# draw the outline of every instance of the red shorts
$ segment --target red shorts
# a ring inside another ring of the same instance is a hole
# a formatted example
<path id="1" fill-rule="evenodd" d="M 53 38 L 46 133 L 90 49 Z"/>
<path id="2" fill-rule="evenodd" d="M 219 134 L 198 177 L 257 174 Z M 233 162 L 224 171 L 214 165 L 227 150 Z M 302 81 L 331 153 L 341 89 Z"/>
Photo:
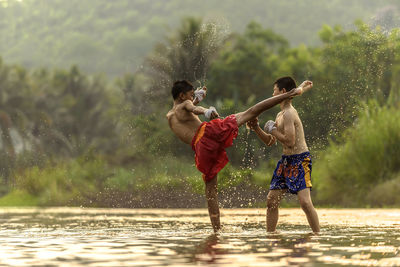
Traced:
<path id="1" fill-rule="evenodd" d="M 238 131 L 238 127 L 235 115 L 231 115 L 223 119 L 215 119 L 209 122 L 203 122 L 198 129 L 192 141 L 192 148 L 195 152 L 195 160 L 197 169 L 203 173 L 203 180 L 208 181 L 215 177 L 218 173 L 229 161 L 225 149 L 233 144 L 233 140 L 237 137 Z"/>

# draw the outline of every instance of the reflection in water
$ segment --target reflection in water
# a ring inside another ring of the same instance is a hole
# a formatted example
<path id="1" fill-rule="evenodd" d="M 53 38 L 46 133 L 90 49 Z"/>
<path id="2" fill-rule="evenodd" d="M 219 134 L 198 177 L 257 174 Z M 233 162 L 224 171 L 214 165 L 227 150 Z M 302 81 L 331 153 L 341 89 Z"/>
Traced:
<path id="1" fill-rule="evenodd" d="M 197 261 L 209 263 L 214 263 L 216 260 L 218 255 L 226 254 L 229 252 L 218 246 L 218 243 L 220 243 L 220 239 L 219 235 L 213 233 L 202 241 L 199 244 L 195 246 L 195 250 L 193 256 L 194 261 Z"/>
<path id="2" fill-rule="evenodd" d="M 285 238 L 285 236 L 281 234 L 270 235 L 270 240 L 272 241 L 267 242 L 267 246 L 274 248 L 274 250 L 279 251 L 288 251 L 288 255 L 291 257 L 296 258 L 301 258 L 306 257 L 308 252 L 310 252 L 310 248 L 302 245 L 310 242 L 312 236 L 316 235 L 312 233 L 305 233 L 307 234 L 302 234 L 298 237 L 290 238 L 291 239 Z"/>
<path id="3" fill-rule="evenodd" d="M 319 236 L 308 233 L 309 227 L 300 209 L 282 209 L 278 227 L 280 234 L 267 234 L 265 230 L 265 215 L 263 210 L 249 209 L 222 210 L 222 220 L 225 224 L 221 233 L 217 235 L 213 233 L 206 210 L 143 210 L 58 208 L 59 209 L 0 209 L 0 266 L 68 265 L 117 266 L 125 265 L 134 266 L 192 266 L 203 265 L 226 266 L 317 266 L 322 265 L 347 266 L 351 265 L 364 266 L 400 266 L 400 232 L 398 231 L 400 219 L 400 210 L 318 210 L 321 219 L 322 231 Z"/>

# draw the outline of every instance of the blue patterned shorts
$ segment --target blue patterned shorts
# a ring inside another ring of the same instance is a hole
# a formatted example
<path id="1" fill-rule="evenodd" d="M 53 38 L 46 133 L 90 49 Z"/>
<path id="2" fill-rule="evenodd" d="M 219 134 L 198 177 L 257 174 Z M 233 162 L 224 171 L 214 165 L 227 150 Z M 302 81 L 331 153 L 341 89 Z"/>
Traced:
<path id="1" fill-rule="evenodd" d="M 284 189 L 288 189 L 289 193 L 296 194 L 303 189 L 312 187 L 311 181 L 311 177 L 312 165 L 311 156 L 310 152 L 304 152 L 304 153 L 293 155 L 283 155 L 281 159 L 278 163 L 273 175 L 270 186 L 270 190 Z"/>

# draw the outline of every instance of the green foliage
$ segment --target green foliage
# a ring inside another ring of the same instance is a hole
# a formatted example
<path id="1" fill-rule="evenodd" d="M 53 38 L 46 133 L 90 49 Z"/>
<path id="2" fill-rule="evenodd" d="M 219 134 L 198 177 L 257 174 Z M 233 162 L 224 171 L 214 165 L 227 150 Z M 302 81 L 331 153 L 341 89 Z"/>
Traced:
<path id="1" fill-rule="evenodd" d="M 119 168 L 115 170 L 114 175 L 106 179 L 104 184 L 106 189 L 107 188 L 111 190 L 128 191 L 129 191 L 136 186 L 136 183 L 134 179 L 132 179 L 133 175 L 133 172 L 123 168 Z"/>
<path id="2" fill-rule="evenodd" d="M 362 201 L 364 202 L 371 203 L 370 206 L 385 207 L 397 207 L 400 202 L 400 196 L 398 193 L 400 189 L 400 183 L 399 172 L 392 179 L 383 181 L 383 182 L 375 186 L 367 193 L 366 197 L 366 201 Z"/>
<path id="3" fill-rule="evenodd" d="M 147 165 L 137 165 L 130 171 L 131 175 L 130 187 L 120 187 L 130 191 L 143 192 L 156 188 L 165 188 L 163 187 L 179 189 L 183 187 L 187 179 L 192 178 L 196 180 L 201 180 L 201 176 L 191 164 L 191 161 L 182 161 L 170 156 L 171 157 L 161 157 L 156 159 L 152 159 Z M 113 176 L 107 180 L 107 184 L 114 184 L 117 182 L 123 184 L 128 182 L 129 176 L 125 171 L 122 172 L 123 176 Z M 124 179 L 123 183 L 121 179 Z"/>
<path id="4" fill-rule="evenodd" d="M 112 166 L 103 159 L 96 157 L 86 156 L 73 160 L 47 164 L 41 168 L 35 166 L 20 172 L 15 176 L 13 190 L 8 194 L 0 199 L 0 206 L 26 206 L 30 205 L 47 206 L 119 206 L 129 207 L 129 205 L 141 205 L 141 200 L 152 194 L 165 190 L 172 194 L 201 194 L 204 190 L 204 184 L 199 173 L 190 163 L 180 161 L 172 157 L 155 160 L 144 165 L 138 165 L 130 169 Z M 129 197 L 135 203 L 115 203 L 120 198 Z M 142 203 L 147 206 L 150 203 Z"/>
<path id="5" fill-rule="evenodd" d="M 171 99 L 170 88 L 174 81 L 184 79 L 195 82 L 205 80 L 207 70 L 214 56 L 217 52 L 224 38 L 216 24 L 203 22 L 202 19 L 189 17 L 182 20 L 181 27 L 163 42 L 158 44 L 150 55 L 146 60 L 146 67 L 144 71 L 151 79 L 150 89 L 152 97 L 156 99 L 162 99 L 158 102 L 164 103 L 166 97 Z"/>
<path id="6" fill-rule="evenodd" d="M 117 124 L 114 118 L 111 93 L 106 87 L 106 82 L 100 77 L 87 77 L 81 74 L 76 67 L 72 67 L 69 72 L 61 71 L 55 72 L 52 78 L 55 93 L 51 102 L 46 102 L 48 111 L 54 117 L 55 127 L 58 131 L 63 133 L 68 141 L 71 145 L 74 153 L 79 155 L 92 148 L 97 149 L 101 148 L 107 150 L 112 151 L 116 143 L 110 142 L 118 129 Z M 120 98 L 117 102 L 121 102 Z"/>
<path id="7" fill-rule="evenodd" d="M 357 22 L 357 30 L 345 32 L 339 27 L 331 28 L 325 26 L 321 32 L 324 45 L 313 54 L 321 63 L 312 65 L 316 68 L 311 77 L 314 82 L 314 89 L 306 99 L 300 99 L 299 112 L 303 120 L 308 122 L 305 125 L 306 134 L 318 143 L 326 143 L 326 136 L 334 137 L 350 126 L 356 118 L 360 100 L 377 99 L 382 103 L 388 98 L 393 88 L 397 88 L 396 81 L 393 75 L 399 63 L 398 59 L 400 35 L 395 30 L 388 33 L 379 28 L 373 29 L 361 22 Z"/>
<path id="8" fill-rule="evenodd" d="M 34 196 L 25 191 L 18 189 L 16 189 L 0 199 L 0 206 L 5 207 L 24 207 L 24 206 L 28 207 L 37 206 L 39 205 L 39 201 L 37 196 Z"/>
<path id="9" fill-rule="evenodd" d="M 28 169 L 15 176 L 15 186 L 16 190 L 21 190 L 36 198 L 38 205 L 50 206 L 65 205 L 70 205 L 78 202 L 78 200 L 84 202 L 85 199 L 89 199 L 102 190 L 102 183 L 109 177 L 114 175 L 112 169 L 109 168 L 105 162 L 99 159 L 91 160 L 78 159 L 72 161 L 59 163 L 55 165 L 49 164 L 44 168 L 40 168 L 36 166 Z"/>
<path id="10" fill-rule="evenodd" d="M 277 162 L 279 158 L 272 158 L 267 161 L 262 162 L 257 168 L 258 169 L 254 169 L 254 173 L 252 179 L 252 183 L 262 188 L 269 188 L 269 184 L 271 180 L 274 171 L 276 167 Z"/>
<path id="11" fill-rule="evenodd" d="M 302 119 L 308 144 L 321 157 L 316 162 L 313 175 L 318 203 L 355 206 L 360 204 L 395 206 L 399 199 L 393 195 L 400 165 L 396 156 L 400 142 L 398 122 L 400 91 L 400 38 L 398 30 L 389 30 L 383 26 L 371 27 L 361 22 L 356 22 L 356 29 L 347 31 L 339 26 L 324 26 L 320 32 L 321 47 L 296 46 L 291 48 L 283 30 L 278 34 L 255 20 L 246 26 L 243 33 L 228 34 L 221 24 L 198 18 L 184 18 L 174 32 L 170 30 L 149 55 L 144 56 L 150 48 L 144 43 L 155 38 L 152 33 L 160 30 L 163 19 L 152 19 L 151 26 L 142 25 L 137 33 L 125 26 L 122 17 L 116 21 L 112 18 L 122 8 L 126 8 L 129 20 L 138 22 L 146 5 L 140 1 L 97 2 L 91 5 L 83 0 L 81 7 L 92 7 L 93 13 L 77 12 L 83 17 L 77 26 L 65 10 L 55 8 L 64 5 L 64 1 L 55 0 L 47 6 L 58 10 L 47 19 L 53 23 L 62 21 L 68 24 L 56 30 L 62 32 L 70 27 L 83 27 L 93 15 L 102 10 L 109 15 L 103 20 L 96 20 L 90 34 L 65 32 L 65 38 L 74 44 L 65 45 L 43 37 L 40 44 L 49 47 L 44 58 L 38 41 L 30 49 L 38 52 L 32 57 L 46 60 L 57 51 L 66 63 L 79 63 L 82 68 L 96 70 L 105 64 L 122 74 L 114 83 L 108 82 L 103 75 L 84 75 L 76 65 L 67 70 L 36 69 L 30 72 L 20 66 L 0 64 L 0 158 L 1 196 L 10 188 L 12 192 L 0 201 L 5 205 L 65 205 L 146 206 L 142 202 L 160 205 L 182 195 L 194 198 L 204 194 L 204 184 L 193 163 L 193 152 L 190 146 L 181 142 L 170 130 L 165 115 L 172 105 L 170 89 L 173 80 L 188 79 L 196 86 L 206 82 L 208 89 L 203 106 L 214 105 L 223 117 L 244 110 L 257 102 L 272 95 L 273 83 L 280 76 L 292 76 L 299 82 L 305 79 L 313 79 L 314 89 L 293 101 Z M 219 173 L 219 188 L 228 194 L 234 188 L 258 190 L 267 187 L 276 162 L 280 155 L 280 147 L 267 148 L 242 126 L 233 147 L 228 152 L 231 163 Z M 44 4 L 37 5 L 29 15 L 24 8 L 39 3 L 34 0 L 26 0 L 21 2 L 9 1 L 8 8 L 18 15 L 39 18 Z M 131 68 L 135 55 L 126 56 L 133 46 L 147 60 L 136 72 L 122 75 Z M 277 111 L 276 107 L 260 115 L 260 124 L 267 119 L 273 119 Z M 119 48 L 114 54 L 124 64 L 123 72 L 119 63 L 110 59 L 110 51 L 114 50 L 109 41 Z M 17 53 L 19 45 L 9 49 L 6 56 Z M 115 26 L 115 36 L 106 30 L 109 24 Z M 14 19 L 5 23 L 14 27 L 18 24 Z M 170 1 L 169 8 L 175 7 L 179 1 Z M 105 30 L 104 35 L 94 31 L 99 27 Z M 153 5 L 162 8 L 167 4 L 161 2 Z M 27 34 L 21 45 L 29 44 Z M 141 9 L 127 9 L 138 4 Z M 32 24 L 24 24 L 33 32 Z M 18 38 L 10 38 L 9 45 Z M 17 196 L 25 198 L 18 203 Z M 144 40 L 137 48 L 138 40 Z"/>
<path id="12" fill-rule="evenodd" d="M 346 130 L 343 135 L 340 143 L 331 143 L 318 163 L 315 167 L 313 176 L 316 177 L 316 186 L 318 190 L 318 200 L 324 203 L 331 203 L 349 206 L 356 206 L 366 202 L 372 206 L 380 205 L 376 198 L 388 185 L 393 183 L 394 176 L 398 175 L 400 168 L 400 160 L 397 155 L 400 148 L 400 113 L 397 107 L 386 106 L 380 107 L 376 101 L 370 101 L 368 105 L 364 105 L 361 111 L 358 119 L 354 126 Z M 387 199 L 382 203 L 392 204 Z"/>
<path id="13" fill-rule="evenodd" d="M 223 190 L 227 188 L 236 187 L 241 184 L 245 183 L 249 183 L 251 178 L 253 175 L 253 173 L 251 169 L 241 169 L 235 170 L 229 163 L 218 175 L 218 187 Z"/>
<path id="14" fill-rule="evenodd" d="M 288 42 L 281 36 L 268 29 L 264 29 L 258 24 L 254 22 L 249 24 L 243 35 L 233 36 L 227 41 L 217 60 L 213 64 L 209 74 L 210 79 L 209 83 L 210 89 L 215 88 L 215 90 L 210 90 L 209 97 L 216 99 L 232 98 L 235 104 L 242 103 L 248 99 L 253 95 L 257 95 L 258 98 L 264 98 L 272 94 L 272 86 L 274 79 L 274 73 L 279 65 L 279 59 L 288 47 Z"/>
<path id="15" fill-rule="evenodd" d="M 200 19 L 196 18 L 187 18 L 182 20 L 181 27 L 156 46 L 152 54 L 147 57 L 145 67 L 143 74 L 148 78 L 146 81 L 147 87 L 145 91 L 138 88 L 140 85 L 135 86 L 133 82 L 127 77 L 119 83 L 126 96 L 135 102 L 139 99 L 144 100 L 137 105 L 142 112 L 134 114 L 131 125 L 135 133 L 139 153 L 150 153 L 153 155 L 166 155 L 171 149 L 175 155 L 180 154 L 189 155 L 190 150 L 184 148 L 185 146 L 174 136 L 170 130 L 165 115 L 168 110 L 166 103 L 171 103 L 168 99 L 172 99 L 170 92 L 170 88 L 174 81 L 184 79 L 192 81 L 196 81 L 204 80 L 205 75 L 213 57 L 217 52 L 223 37 L 219 33 L 219 29 L 213 24 L 204 22 Z M 133 113 L 139 109 L 136 108 Z"/>

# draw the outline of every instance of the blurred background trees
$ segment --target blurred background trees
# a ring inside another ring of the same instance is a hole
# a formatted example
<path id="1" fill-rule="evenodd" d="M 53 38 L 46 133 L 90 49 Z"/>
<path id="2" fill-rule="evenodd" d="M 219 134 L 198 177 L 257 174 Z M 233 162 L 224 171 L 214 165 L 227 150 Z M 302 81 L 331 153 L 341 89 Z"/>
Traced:
<path id="1" fill-rule="evenodd" d="M 346 31 L 354 29 L 353 22 L 357 19 L 368 20 L 373 25 L 382 25 L 386 31 L 398 26 L 399 2 L 395 0 L 355 0 L 350 2 L 345 0 L 333 0 L 328 3 L 315 0 L 304 0 L 300 2 L 294 2 L 290 0 L 275 1 L 271 0 L 252 0 L 245 3 L 226 0 L 217 1 L 207 0 L 200 2 L 192 0 L 158 0 L 150 2 L 141 0 L 120 0 L 111 2 L 106 0 L 71 0 L 67 1 L 59 0 L 48 1 L 28 0 L 2 0 L 0 4 L 0 54 L 6 62 L 19 64 L 28 68 L 37 67 L 68 68 L 72 65 L 77 65 L 86 73 L 105 73 L 111 77 L 118 77 L 125 73 L 130 73 L 140 69 L 144 59 L 153 49 L 154 45 L 164 38 L 168 32 L 179 27 L 182 17 L 199 17 L 211 21 L 226 32 L 243 32 L 251 21 L 256 21 L 264 27 L 280 34 L 291 44 L 295 46 L 302 44 L 313 46 L 322 44 L 317 34 L 323 24 L 333 26 L 340 23 Z"/>
<path id="2" fill-rule="evenodd" d="M 196 2 L 160 1 L 149 7 L 144 1 L 59 1 L 0 1 L 1 44 L 0 50 L 5 60 L 0 60 L 0 197 L 0 205 L 76 205 L 130 207 L 190 207 L 202 205 L 203 183 L 194 166 L 192 149 L 178 140 L 169 129 L 165 116 L 172 104 L 170 89 L 174 80 L 189 79 L 195 86 L 208 85 L 208 94 L 202 105 L 215 105 L 222 116 L 238 112 L 272 95 L 274 81 L 281 76 L 293 76 L 299 84 L 304 79 L 313 79 L 314 89 L 293 101 L 302 119 L 309 147 L 314 155 L 313 176 L 315 203 L 323 205 L 361 206 L 400 205 L 395 188 L 399 178 L 397 156 L 399 143 L 400 38 L 396 16 L 399 5 L 394 1 L 386 1 L 386 7 L 369 0 L 370 5 L 362 14 L 373 14 L 373 20 L 344 26 L 322 25 L 322 21 L 332 23 L 335 12 L 343 11 L 343 0 L 330 2 L 331 13 L 319 16 L 325 5 L 309 0 L 315 15 L 312 22 L 301 16 L 276 17 L 276 13 L 294 10 L 301 14 L 305 7 L 285 1 L 270 3 L 269 9 L 260 1 L 252 1 L 238 13 L 235 3 L 227 7 L 206 1 L 214 11 L 232 12 L 238 16 L 236 20 L 249 21 L 244 26 L 232 21 L 233 31 L 218 17 L 201 16 L 205 11 Z M 227 150 L 232 163 L 218 176 L 225 206 L 262 205 L 274 166 L 281 153 L 280 145 L 268 149 L 243 126 L 233 148 Z M 274 118 L 280 108 L 276 107 L 260 115 L 260 124 Z M 356 5 L 350 4 L 341 15 L 353 19 L 357 14 Z M 187 16 L 189 6 L 198 10 L 197 16 Z M 187 201 L 177 205 L 178 196 L 184 197 Z M 178 14 L 183 19 L 172 21 L 173 14 Z M 269 15 L 268 19 L 261 16 L 262 12 Z"/>

